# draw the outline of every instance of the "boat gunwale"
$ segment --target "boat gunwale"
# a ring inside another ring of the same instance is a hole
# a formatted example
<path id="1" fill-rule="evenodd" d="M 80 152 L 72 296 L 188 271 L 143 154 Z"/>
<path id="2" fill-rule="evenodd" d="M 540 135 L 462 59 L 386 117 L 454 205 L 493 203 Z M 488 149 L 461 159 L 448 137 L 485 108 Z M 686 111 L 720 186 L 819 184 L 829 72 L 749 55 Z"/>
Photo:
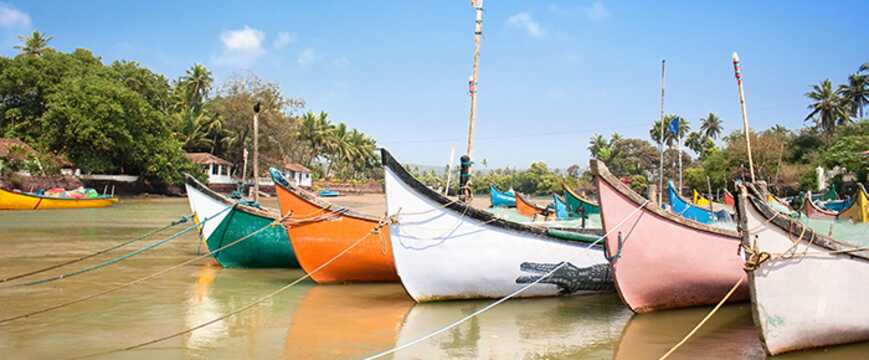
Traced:
<path id="1" fill-rule="evenodd" d="M 282 218 L 279 213 L 270 208 L 265 208 L 259 209 L 251 206 L 245 205 L 238 201 L 234 201 L 219 193 L 207 187 L 196 179 L 192 175 L 185 173 L 185 184 L 186 184 L 207 195 L 222 202 L 227 205 L 233 206 L 235 209 L 257 216 L 268 218 L 275 220 Z"/>
<path id="2" fill-rule="evenodd" d="M 587 242 L 563 239 L 549 234 L 547 228 L 527 225 L 506 220 L 486 211 L 474 207 L 459 201 L 454 201 L 424 185 L 411 175 L 385 148 L 381 148 L 382 165 L 392 171 L 399 180 L 410 187 L 421 196 L 442 205 L 441 209 L 446 209 L 460 213 L 472 219 L 484 223 L 475 225 L 483 227 L 493 227 L 518 233 L 522 235 L 531 235 L 540 240 L 556 242 L 586 249 L 599 251 L 603 250 L 605 239 L 592 246 L 588 246 Z"/>
<path id="3" fill-rule="evenodd" d="M 593 158 L 590 162 L 590 167 L 592 174 L 604 181 L 617 192 L 631 201 L 638 207 L 645 202 L 643 211 L 649 212 L 659 217 L 690 229 L 725 236 L 739 241 L 739 234 L 737 231 L 719 228 L 697 222 L 669 212 L 657 206 L 650 200 L 648 200 L 635 192 L 612 175 L 606 166 L 602 161 Z M 603 207 L 601 207 L 601 216 L 603 220 Z M 599 194 L 601 189 L 598 189 Z"/>
<path id="4" fill-rule="evenodd" d="M 580 201 L 589 205 L 594 206 L 599 208 L 600 206 L 599 202 L 596 202 L 589 199 L 578 194 L 570 187 L 566 184 L 567 183 L 562 182 L 562 187 L 566 193 L 568 193 L 573 197 Z"/>
<path id="5" fill-rule="evenodd" d="M 15 195 L 34 198 L 44 200 L 50 200 L 73 201 L 105 201 L 105 200 L 117 202 L 118 198 L 115 196 L 106 197 L 98 198 L 83 198 L 79 199 L 73 198 L 66 198 L 54 197 L 39 195 L 27 192 L 21 192 L 11 191 L 0 187 L 0 191 Z"/>
<path id="6" fill-rule="evenodd" d="M 273 181 L 276 187 L 279 187 L 294 195 L 304 201 L 316 207 L 343 215 L 360 220 L 374 222 L 380 222 L 382 219 L 372 215 L 359 212 L 350 208 L 334 204 L 317 198 L 317 197 L 307 193 L 307 191 L 291 184 L 289 186 Z"/>
<path id="7" fill-rule="evenodd" d="M 772 220 L 765 220 L 768 224 L 772 224 L 785 233 L 796 237 L 802 242 L 808 242 L 810 246 L 817 246 L 824 249 L 832 251 L 842 251 L 857 248 L 855 245 L 840 241 L 826 235 L 820 234 L 808 226 L 799 221 L 793 221 L 785 214 L 783 214 L 771 208 L 763 201 L 757 200 L 761 197 L 759 192 L 752 184 L 746 184 L 744 195 L 755 210 L 766 219 Z M 849 257 L 858 258 L 864 261 L 869 261 L 869 250 L 856 251 L 840 254 Z M 737 201 L 737 207 L 741 212 L 740 217 L 747 216 L 747 208 L 741 209 L 739 205 L 741 200 L 741 196 Z M 746 232 L 746 230 L 741 230 L 741 232 Z"/>
<path id="8" fill-rule="evenodd" d="M 812 210 L 821 214 L 835 218 L 839 215 L 839 212 L 831 211 L 820 207 L 816 205 L 812 199 L 812 195 L 811 191 L 808 191 L 803 202 L 802 212 L 808 216 L 809 212 L 808 208 L 810 207 Z"/>
<path id="9" fill-rule="evenodd" d="M 517 203 L 521 201 L 521 202 L 529 207 L 535 209 L 540 215 L 545 209 L 545 208 L 538 206 L 540 205 L 535 204 L 530 201 L 522 194 L 516 191 L 515 196 Z"/>
<path id="10" fill-rule="evenodd" d="M 862 183 L 857 183 L 857 189 L 851 202 L 848 207 L 844 208 L 841 212 L 837 213 L 836 218 L 848 212 L 853 208 L 857 206 L 862 206 L 858 203 L 860 203 L 860 197 L 862 197 L 869 201 L 869 195 L 866 190 Z M 862 209 L 859 209 L 861 212 L 862 214 Z"/>

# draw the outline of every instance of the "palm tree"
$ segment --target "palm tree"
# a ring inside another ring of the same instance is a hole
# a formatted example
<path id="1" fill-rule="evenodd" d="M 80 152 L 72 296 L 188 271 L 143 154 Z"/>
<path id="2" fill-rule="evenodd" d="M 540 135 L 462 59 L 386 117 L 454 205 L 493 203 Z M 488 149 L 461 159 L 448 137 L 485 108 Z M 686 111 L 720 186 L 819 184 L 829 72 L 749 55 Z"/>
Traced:
<path id="1" fill-rule="evenodd" d="M 48 42 L 52 40 L 54 36 L 49 36 L 36 30 L 35 30 L 28 36 L 17 36 L 24 43 L 13 48 L 20 50 L 21 54 L 29 56 L 39 56 L 51 48 L 48 47 Z"/>
<path id="2" fill-rule="evenodd" d="M 665 116 L 664 121 L 665 121 L 664 136 L 663 135 L 665 145 L 670 146 L 674 145 L 679 139 L 684 138 L 686 134 L 690 131 L 690 126 L 686 120 L 680 117 L 678 134 L 674 134 L 670 129 L 669 125 L 671 122 L 677 115 L 670 114 Z M 656 144 L 660 145 L 661 121 L 656 121 L 649 132 L 650 136 Z"/>
<path id="3" fill-rule="evenodd" d="M 332 134 L 334 127 L 331 123 L 326 112 L 321 112 L 318 114 L 311 112 L 307 112 L 302 117 L 300 126 L 297 135 L 300 140 L 306 142 L 310 145 L 311 154 L 307 160 L 305 165 L 310 167 L 316 158 L 324 155 L 323 153 L 331 140 Z"/>
<path id="4" fill-rule="evenodd" d="M 867 76 L 856 73 L 849 76 L 849 83 L 846 85 L 840 85 L 836 93 L 843 98 L 841 99 L 848 104 L 849 110 L 851 116 L 855 117 L 859 115 L 859 118 L 863 118 L 863 108 L 869 101 L 869 80 L 867 80 Z"/>
<path id="5" fill-rule="evenodd" d="M 859 67 L 859 72 L 869 71 L 869 62 L 865 62 L 867 63 L 862 64 L 860 68 Z"/>
<path id="6" fill-rule="evenodd" d="M 179 93 L 179 107 L 198 108 L 203 104 L 213 84 L 213 78 L 211 72 L 204 66 L 200 64 L 194 64 L 179 80 L 176 89 Z"/>
<path id="7" fill-rule="evenodd" d="M 595 134 L 590 140 L 588 149 L 593 157 L 600 159 L 603 151 L 606 151 L 602 149 L 608 148 L 608 143 L 604 137 L 599 134 Z"/>
<path id="8" fill-rule="evenodd" d="M 812 110 L 805 120 L 813 119 L 816 123 L 816 127 L 828 134 L 832 133 L 838 125 L 841 125 L 850 121 L 846 104 L 837 94 L 833 89 L 831 81 L 828 78 L 818 85 L 813 85 L 812 90 L 804 95 L 814 101 L 807 108 Z"/>
<path id="9" fill-rule="evenodd" d="M 704 137 L 712 139 L 716 139 L 720 135 L 723 130 L 722 123 L 721 119 L 713 113 L 709 113 L 706 118 L 700 118 L 701 124 L 700 130 Z"/>

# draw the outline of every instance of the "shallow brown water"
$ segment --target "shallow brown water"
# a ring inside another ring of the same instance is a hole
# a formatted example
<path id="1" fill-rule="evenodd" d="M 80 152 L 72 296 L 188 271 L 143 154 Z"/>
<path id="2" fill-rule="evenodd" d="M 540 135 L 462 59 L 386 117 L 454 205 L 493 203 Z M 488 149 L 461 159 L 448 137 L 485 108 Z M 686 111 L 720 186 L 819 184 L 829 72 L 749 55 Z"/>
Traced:
<path id="1" fill-rule="evenodd" d="M 463 301 L 414 305 L 399 284 L 367 284 L 316 286 L 307 280 L 245 312 L 185 335 L 138 350 L 116 353 L 102 358 L 137 359 L 306 359 L 362 358 L 423 336 L 486 305 L 491 301 Z M 51 312 L 0 325 L 0 359 L 53 359 L 73 357 L 129 346 L 194 326 L 235 310 L 304 275 L 302 271 L 281 269 L 259 270 L 220 269 L 203 260 L 126 289 Z M 394 355 L 400 359 L 464 358 L 505 359 L 632 359 L 655 358 L 665 352 L 705 315 L 709 308 L 670 311 L 647 315 L 632 315 L 613 293 L 602 295 L 508 301 L 452 330 Z M 124 199 L 116 208 L 0 213 L 0 278 L 53 264 L 115 244 L 177 219 L 188 211 L 185 199 Z M 199 243 L 191 233 L 153 250 L 103 269 L 42 285 L 0 289 L 0 319 L 85 296 L 156 272 L 196 256 Z M 764 358 L 747 304 L 724 307 L 673 359 L 747 359 Z M 843 358 L 865 358 L 869 352 L 867 343 L 789 355 L 785 359 Z M 34 280 L 79 269 L 166 237 L 185 226 L 180 226 L 110 254 L 29 278 Z M 373 214 L 382 213 L 382 196 L 344 197 L 335 201 Z M 273 206 L 273 199 L 263 202 Z"/>

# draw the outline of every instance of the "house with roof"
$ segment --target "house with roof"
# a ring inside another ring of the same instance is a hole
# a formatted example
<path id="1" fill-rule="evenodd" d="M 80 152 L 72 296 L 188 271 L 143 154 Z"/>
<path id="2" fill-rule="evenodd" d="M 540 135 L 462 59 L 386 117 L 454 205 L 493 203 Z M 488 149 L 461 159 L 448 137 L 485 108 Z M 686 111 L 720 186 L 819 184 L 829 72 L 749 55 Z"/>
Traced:
<path id="1" fill-rule="evenodd" d="M 213 185 L 234 184 L 236 181 L 232 179 L 232 163 L 209 153 L 186 153 L 186 157 L 195 164 L 201 167 L 208 176 L 208 184 Z"/>
<path id="2" fill-rule="evenodd" d="M 303 165 L 296 163 L 292 163 L 285 161 L 283 165 L 284 176 L 294 185 L 302 187 L 311 188 L 312 186 L 312 180 L 311 171 Z"/>

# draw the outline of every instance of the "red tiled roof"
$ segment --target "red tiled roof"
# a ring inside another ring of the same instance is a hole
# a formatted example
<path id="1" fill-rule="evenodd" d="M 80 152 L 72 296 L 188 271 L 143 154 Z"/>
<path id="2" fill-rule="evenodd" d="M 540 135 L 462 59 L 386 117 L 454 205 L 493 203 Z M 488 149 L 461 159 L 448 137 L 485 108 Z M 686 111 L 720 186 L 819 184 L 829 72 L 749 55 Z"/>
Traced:
<path id="1" fill-rule="evenodd" d="M 232 163 L 226 160 L 220 158 L 212 154 L 208 153 L 185 153 L 186 157 L 192 162 L 196 164 L 209 164 L 228 165 L 232 165 Z"/>
<path id="2" fill-rule="evenodd" d="M 285 170 L 288 170 L 296 172 L 305 173 L 310 173 L 311 171 L 307 168 L 301 164 L 295 163 L 284 162 L 283 166 Z"/>

